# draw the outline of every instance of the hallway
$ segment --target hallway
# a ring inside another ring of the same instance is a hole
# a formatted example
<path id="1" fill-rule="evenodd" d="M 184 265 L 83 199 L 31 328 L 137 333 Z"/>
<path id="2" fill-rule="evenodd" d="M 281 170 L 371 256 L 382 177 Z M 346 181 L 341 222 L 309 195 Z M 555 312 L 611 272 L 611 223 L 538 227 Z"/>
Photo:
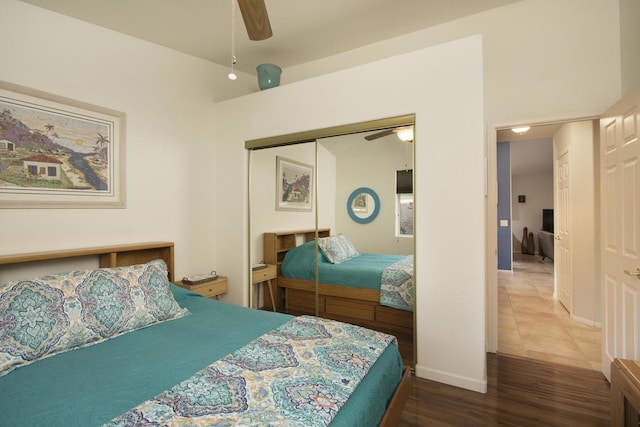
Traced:
<path id="1" fill-rule="evenodd" d="M 571 319 L 567 311 L 558 301 L 553 299 L 553 261 L 540 262 L 540 256 L 514 254 L 513 272 L 498 271 L 498 353 L 513 355 L 600 371 L 601 367 L 601 333 L 600 329 Z"/>

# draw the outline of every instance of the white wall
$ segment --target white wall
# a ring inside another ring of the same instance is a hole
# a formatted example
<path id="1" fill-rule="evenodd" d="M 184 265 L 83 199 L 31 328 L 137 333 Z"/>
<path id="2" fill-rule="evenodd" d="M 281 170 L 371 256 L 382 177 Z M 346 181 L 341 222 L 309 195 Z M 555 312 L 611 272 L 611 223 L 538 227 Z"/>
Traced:
<path id="1" fill-rule="evenodd" d="M 401 142 L 395 134 L 373 141 L 365 141 L 363 134 L 353 134 L 338 137 L 321 139 L 319 143 L 329 149 L 336 156 L 336 195 L 335 214 L 336 222 L 335 233 L 341 233 L 349 237 L 360 252 L 370 252 L 392 254 L 413 254 L 413 238 L 407 237 L 400 238 L 395 236 L 396 220 L 396 171 L 413 168 L 413 143 Z M 380 210 L 376 219 L 368 224 L 359 224 L 351 219 L 347 211 L 346 202 L 353 191 L 361 187 L 369 187 L 376 192 L 380 200 Z"/>
<path id="2" fill-rule="evenodd" d="M 620 4 L 620 36 L 622 91 L 625 94 L 640 85 L 640 26 L 638 22 L 640 18 L 640 2 L 636 0 L 619 0 Z"/>
<path id="3" fill-rule="evenodd" d="M 640 83 L 640 26 L 637 25 L 640 5 L 637 0 L 522 0 L 515 3 L 402 36 L 386 40 L 326 58 L 283 69 L 282 84 L 286 85 L 385 58 L 421 49 L 476 34 L 483 35 L 483 50 L 485 101 L 485 113 L 489 123 L 500 122 L 517 122 L 523 119 L 545 120 L 559 113 L 570 119 L 587 117 L 599 114 L 602 110 L 593 111 L 592 105 L 610 105 L 621 96 L 621 87 L 626 91 Z M 255 84 L 226 92 L 215 99 L 226 99 L 255 91 Z"/>
<path id="4" fill-rule="evenodd" d="M 228 175 L 237 176 L 240 169 L 247 172 L 243 142 L 247 140 L 412 113 L 416 114 L 415 172 L 417 221 L 416 226 L 417 347 L 418 351 L 416 373 L 421 376 L 480 391 L 486 391 L 484 320 L 484 215 L 478 214 L 483 208 L 483 120 L 481 38 L 473 37 L 312 79 L 216 104 L 216 138 L 219 142 L 216 169 L 219 181 Z M 218 261 L 230 274 L 232 281 L 247 279 L 246 269 L 248 256 L 243 244 L 247 237 L 246 216 L 220 205 L 216 212 L 216 228 L 224 234 L 219 239 Z M 218 188 L 218 198 L 239 208 L 246 205 L 246 179 L 237 178 Z M 442 209 L 451 204 L 452 196 L 465 202 L 465 209 Z M 472 256 L 464 258 L 465 269 L 460 268 L 460 247 L 465 247 Z M 456 160 L 453 168 L 446 159 Z M 457 131 L 453 136 L 449 130 L 455 127 Z"/>
<path id="5" fill-rule="evenodd" d="M 559 144 L 569 147 L 569 192 L 571 211 L 568 222 L 570 239 L 570 262 L 572 298 L 570 311 L 574 318 L 592 324 L 598 324 L 600 320 L 600 286 L 598 264 L 599 266 L 599 255 L 596 245 L 599 233 L 596 212 L 596 183 L 598 167 L 595 163 L 596 141 L 594 137 L 594 124 L 591 120 L 564 124 L 554 136 L 554 145 Z"/>
<path id="6" fill-rule="evenodd" d="M 512 219 L 513 253 L 521 253 L 521 247 L 523 232 L 523 227 L 527 227 L 529 232 L 533 232 L 535 243 L 535 253 L 538 254 L 540 248 L 537 239 L 537 231 L 542 229 L 542 209 L 553 209 L 554 205 L 553 194 L 553 174 L 549 175 L 516 175 L 512 176 Z M 526 195 L 526 203 L 518 203 L 518 195 Z M 548 159 L 552 163 L 553 159 Z"/>
<path id="7" fill-rule="evenodd" d="M 562 112 L 568 118 L 584 117 L 599 113 L 604 110 L 593 106 L 609 106 L 620 97 L 620 72 L 619 25 L 619 0 L 524 0 L 407 35 L 387 40 L 331 57 L 283 69 L 283 81 L 292 82 L 350 67 L 362 63 L 411 51 L 480 33 L 483 38 L 485 113 L 489 122 L 504 122 L 527 118 L 545 118 Z M 639 37 L 632 37 L 638 34 L 638 13 L 629 15 L 626 30 L 630 34 L 626 38 L 630 46 L 628 60 L 637 64 Z M 620 0 L 631 10 L 638 10 L 638 0 Z M 628 73 L 638 81 L 640 74 L 637 68 L 630 68 Z"/>
<path id="8" fill-rule="evenodd" d="M 0 51 L 2 55 L 0 79 L 17 84 L 120 111 L 126 112 L 126 171 L 128 203 L 126 209 L 0 209 L 0 253 L 4 254 L 160 240 L 176 242 L 176 276 L 211 271 L 216 259 L 216 242 L 220 237 L 215 225 L 215 193 L 207 190 L 216 187 L 218 177 L 211 166 L 216 157 L 211 120 L 214 113 L 212 99 L 216 74 L 224 70 L 216 65 L 155 45 L 13 0 L 0 0 Z"/>

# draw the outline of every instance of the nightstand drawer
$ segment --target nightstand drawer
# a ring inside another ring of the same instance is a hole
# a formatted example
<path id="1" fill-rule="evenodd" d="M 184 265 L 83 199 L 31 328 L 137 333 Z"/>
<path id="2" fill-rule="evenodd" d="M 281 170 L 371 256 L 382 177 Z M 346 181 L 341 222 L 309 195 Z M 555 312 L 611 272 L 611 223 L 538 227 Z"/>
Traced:
<path id="1" fill-rule="evenodd" d="M 264 268 L 252 272 L 252 283 L 255 284 L 265 281 L 277 278 L 277 270 L 276 265 L 269 264 Z"/>
<path id="2" fill-rule="evenodd" d="M 180 286 L 191 291 L 199 294 L 206 297 L 216 297 L 227 292 L 227 278 L 223 276 L 218 276 L 216 280 L 215 280 L 194 285 L 183 284 L 181 281 L 177 283 Z"/>

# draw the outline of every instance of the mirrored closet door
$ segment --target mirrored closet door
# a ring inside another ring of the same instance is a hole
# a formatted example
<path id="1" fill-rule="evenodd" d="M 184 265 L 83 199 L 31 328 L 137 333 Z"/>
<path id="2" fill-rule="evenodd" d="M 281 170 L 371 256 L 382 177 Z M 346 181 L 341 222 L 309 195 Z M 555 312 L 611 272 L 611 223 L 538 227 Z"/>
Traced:
<path id="1" fill-rule="evenodd" d="M 414 302 L 413 277 L 413 169 L 414 137 L 399 139 L 399 132 L 413 129 L 414 116 L 357 124 L 329 130 L 311 131 L 302 135 L 314 142 L 275 144 L 271 141 L 249 141 L 250 198 L 249 203 L 251 264 L 264 262 L 275 267 L 277 277 L 272 292 L 276 310 L 293 314 L 312 314 L 356 324 L 394 334 L 398 337 L 405 362 L 413 366 Z M 273 309 L 267 284 L 251 285 L 250 298 L 253 307 Z M 262 275 L 259 269 L 251 272 L 253 282 Z M 308 185 L 310 206 L 304 205 Z M 408 180 L 409 186 L 399 184 Z"/>

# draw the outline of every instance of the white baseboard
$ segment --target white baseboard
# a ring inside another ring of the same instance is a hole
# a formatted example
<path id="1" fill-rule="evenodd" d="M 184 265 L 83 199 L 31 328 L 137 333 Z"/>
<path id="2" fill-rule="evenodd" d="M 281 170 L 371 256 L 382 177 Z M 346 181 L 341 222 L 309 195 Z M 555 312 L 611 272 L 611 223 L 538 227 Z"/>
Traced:
<path id="1" fill-rule="evenodd" d="M 592 320 L 583 318 L 575 315 L 574 314 L 570 314 L 571 319 L 583 324 L 593 327 L 601 328 L 602 326 L 601 322 L 597 322 Z M 555 291 L 553 294 L 553 299 L 557 301 L 558 301 L 557 293 Z"/>
<path id="2" fill-rule="evenodd" d="M 601 322 L 598 322 L 576 316 L 572 314 L 571 318 L 576 321 L 593 327 L 601 328 Z"/>
<path id="3" fill-rule="evenodd" d="M 464 377 L 449 373 L 428 368 L 420 365 L 415 365 L 415 373 L 417 377 L 426 379 L 465 389 L 476 392 L 485 394 L 487 391 L 487 382 L 486 378 L 482 380 Z"/>

